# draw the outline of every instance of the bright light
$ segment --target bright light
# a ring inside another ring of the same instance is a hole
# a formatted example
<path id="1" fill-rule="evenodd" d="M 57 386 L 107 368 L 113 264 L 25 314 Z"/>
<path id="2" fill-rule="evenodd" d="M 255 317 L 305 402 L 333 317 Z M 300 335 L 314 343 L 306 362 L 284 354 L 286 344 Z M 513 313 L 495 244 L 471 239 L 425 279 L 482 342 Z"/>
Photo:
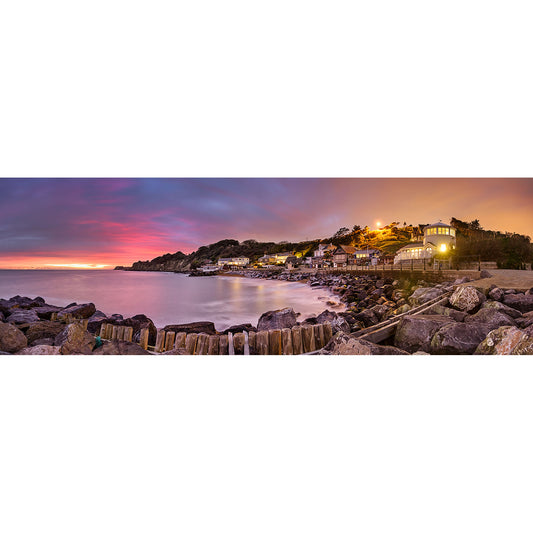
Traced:
<path id="1" fill-rule="evenodd" d="M 447 248 L 446 244 L 441 244 L 440 247 L 440 251 L 442 252 L 446 252 Z"/>
<path id="2" fill-rule="evenodd" d="M 381 226 L 381 222 L 379 220 L 376 224 L 377 227 L 379 228 Z"/>

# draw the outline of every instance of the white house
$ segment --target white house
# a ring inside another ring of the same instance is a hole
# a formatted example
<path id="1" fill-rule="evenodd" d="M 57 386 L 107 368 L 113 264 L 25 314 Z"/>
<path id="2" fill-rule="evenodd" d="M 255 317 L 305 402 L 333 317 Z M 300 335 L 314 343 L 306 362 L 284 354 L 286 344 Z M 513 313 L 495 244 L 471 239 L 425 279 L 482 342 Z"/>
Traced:
<path id="1" fill-rule="evenodd" d="M 218 261 L 218 265 L 219 267 L 227 265 L 230 266 L 238 266 L 243 267 L 249 264 L 249 260 L 250 261 L 248 257 L 240 256 L 242 257 L 226 258 L 219 258 Z"/>
<path id="2" fill-rule="evenodd" d="M 393 262 L 396 264 L 402 261 L 407 261 L 419 259 L 432 259 L 436 254 L 445 253 L 455 248 L 456 240 L 456 236 L 455 229 L 450 225 L 440 222 L 429 225 L 424 228 L 424 234 L 423 241 L 410 243 L 397 251 Z"/>

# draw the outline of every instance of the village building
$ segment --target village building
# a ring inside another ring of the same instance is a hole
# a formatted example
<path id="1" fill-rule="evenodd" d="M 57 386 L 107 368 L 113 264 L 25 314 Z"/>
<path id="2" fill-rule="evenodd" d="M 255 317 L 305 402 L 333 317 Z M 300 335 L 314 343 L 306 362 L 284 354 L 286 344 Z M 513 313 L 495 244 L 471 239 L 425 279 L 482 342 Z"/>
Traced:
<path id="1" fill-rule="evenodd" d="M 201 271 L 205 273 L 212 273 L 217 271 L 221 269 L 220 268 L 218 265 L 210 264 L 206 264 L 200 268 Z"/>
<path id="2" fill-rule="evenodd" d="M 456 242 L 456 237 L 455 228 L 441 221 L 424 227 L 423 232 L 423 241 L 412 242 L 398 250 L 394 259 L 394 265 L 404 261 L 419 260 L 428 260 L 433 258 L 438 254 L 445 253 L 454 249 Z"/>
<path id="3" fill-rule="evenodd" d="M 219 258 L 217 263 L 219 267 L 222 267 L 227 265 L 231 267 L 234 266 L 240 267 L 244 267 L 248 265 L 250 261 L 248 257 L 240 256 L 242 257 L 224 258 Z"/>
<path id="4" fill-rule="evenodd" d="M 282 265 L 286 263 L 287 259 L 295 257 L 292 252 L 282 252 L 277 254 L 270 254 L 260 257 L 257 261 L 261 266 L 274 265 Z"/>
<path id="5" fill-rule="evenodd" d="M 346 245 L 337 246 L 332 256 L 333 264 L 334 267 L 345 266 L 352 264 L 354 265 L 356 248 L 354 246 Z"/>
<path id="6" fill-rule="evenodd" d="M 364 264 L 369 263 L 373 265 L 377 264 L 379 257 L 382 253 L 376 249 L 355 249 L 354 254 L 355 264 Z"/>

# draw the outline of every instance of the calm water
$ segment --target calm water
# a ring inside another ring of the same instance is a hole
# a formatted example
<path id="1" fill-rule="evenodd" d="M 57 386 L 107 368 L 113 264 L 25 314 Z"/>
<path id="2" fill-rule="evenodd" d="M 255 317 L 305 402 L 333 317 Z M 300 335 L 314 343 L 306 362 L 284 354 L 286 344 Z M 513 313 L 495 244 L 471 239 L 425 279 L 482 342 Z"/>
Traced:
<path id="1" fill-rule="evenodd" d="M 150 272 L 108 271 L 26 271 L 0 270 L 0 298 L 9 298 L 17 294 L 32 297 L 41 296 L 50 304 L 65 306 L 73 302 L 93 302 L 97 308 L 107 314 L 119 313 L 126 317 L 142 313 L 150 317 L 159 328 L 165 325 L 205 320 L 214 322 L 217 329 L 221 330 L 236 324 L 249 322 L 256 326 L 259 316 L 266 311 L 292 306 L 295 311 L 301 313 L 300 320 L 326 310 L 326 301 L 334 300 L 326 290 L 312 289 L 305 284 L 222 276 L 190 278 L 182 274 Z"/>

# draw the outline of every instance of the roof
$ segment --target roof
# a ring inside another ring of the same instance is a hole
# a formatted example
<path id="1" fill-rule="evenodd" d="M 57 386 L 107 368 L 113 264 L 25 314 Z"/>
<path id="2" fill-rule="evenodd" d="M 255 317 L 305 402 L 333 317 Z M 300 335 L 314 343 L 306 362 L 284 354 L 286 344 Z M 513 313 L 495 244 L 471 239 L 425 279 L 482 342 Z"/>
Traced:
<path id="1" fill-rule="evenodd" d="M 452 227 L 451 225 L 444 223 L 441 221 L 425 226 L 424 230 L 431 227 L 448 227 L 448 228 Z"/>
<path id="2" fill-rule="evenodd" d="M 352 254 L 356 252 L 356 248 L 353 246 L 345 245 L 341 245 L 336 248 L 335 252 L 337 252 L 339 248 L 343 250 L 344 253 Z"/>
<path id="3" fill-rule="evenodd" d="M 380 250 L 374 249 L 356 249 L 355 248 L 354 253 L 380 253 Z"/>
<path id="4" fill-rule="evenodd" d="M 406 245 L 399 249 L 396 253 L 398 253 L 407 249 L 416 248 L 423 248 L 428 246 L 432 246 L 433 248 L 437 248 L 436 247 L 433 243 L 429 242 L 425 244 L 421 241 L 417 242 L 410 243 Z"/>

